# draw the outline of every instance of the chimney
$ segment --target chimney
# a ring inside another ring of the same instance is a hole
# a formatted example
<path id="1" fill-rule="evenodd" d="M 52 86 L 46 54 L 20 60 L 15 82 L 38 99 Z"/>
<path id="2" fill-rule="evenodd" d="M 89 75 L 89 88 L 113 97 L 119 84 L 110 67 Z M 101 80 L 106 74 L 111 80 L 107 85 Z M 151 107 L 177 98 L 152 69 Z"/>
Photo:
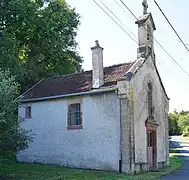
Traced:
<path id="1" fill-rule="evenodd" d="M 100 47 L 98 40 L 95 41 L 95 46 L 91 48 L 92 52 L 92 60 L 93 72 L 92 76 L 93 80 L 93 88 L 97 88 L 101 87 L 104 83 L 104 79 L 103 64 L 103 49 L 104 48 Z"/>

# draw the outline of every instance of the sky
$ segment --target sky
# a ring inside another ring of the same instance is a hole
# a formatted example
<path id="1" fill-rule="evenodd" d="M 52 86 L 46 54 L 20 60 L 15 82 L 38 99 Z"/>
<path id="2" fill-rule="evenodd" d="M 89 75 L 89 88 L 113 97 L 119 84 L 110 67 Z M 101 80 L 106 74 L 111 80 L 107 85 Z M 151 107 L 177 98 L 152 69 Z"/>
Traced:
<path id="1" fill-rule="evenodd" d="M 136 60 L 138 44 L 134 41 L 101 10 L 92 0 L 67 0 L 67 2 L 72 8 L 76 8 L 76 12 L 80 14 L 81 18 L 81 23 L 78 29 L 77 41 L 79 45 L 79 51 L 84 60 L 83 65 L 84 70 L 88 70 L 92 69 L 92 53 L 90 48 L 95 45 L 95 40 L 99 40 L 100 46 L 104 48 L 104 66 L 112 65 Z M 170 111 L 177 109 L 178 111 L 185 110 L 189 110 L 189 78 L 160 47 L 156 42 L 155 47 L 156 61 L 158 69 L 167 93 L 170 99 Z M 189 73 L 189 52 L 184 47 L 167 22 L 155 4 L 153 0 L 148 0 L 148 12 L 151 12 L 156 26 L 156 30 L 154 33 L 154 37 L 181 66 Z M 156 0 L 185 43 L 189 45 L 189 38 L 188 34 L 189 30 L 189 25 L 188 21 L 189 13 L 188 9 L 189 5 L 189 0 Z M 138 34 L 138 29 L 134 18 L 128 10 L 126 10 L 119 0 L 102 0 L 107 7 L 112 10 L 120 20 L 127 32 L 131 32 L 135 35 L 130 34 L 137 40 Z M 137 17 L 141 16 L 143 12 L 142 0 L 123 0 L 123 1 Z M 102 7 L 101 0 L 96 0 Z M 121 8 L 114 2 L 117 1 L 121 7 Z"/>

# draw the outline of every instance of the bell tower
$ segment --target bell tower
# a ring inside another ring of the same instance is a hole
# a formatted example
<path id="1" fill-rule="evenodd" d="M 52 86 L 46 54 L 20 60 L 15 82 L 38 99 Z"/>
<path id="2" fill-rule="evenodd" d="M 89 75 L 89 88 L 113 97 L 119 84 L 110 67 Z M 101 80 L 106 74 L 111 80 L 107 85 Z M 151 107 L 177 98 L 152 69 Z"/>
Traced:
<path id="1" fill-rule="evenodd" d="M 154 45 L 154 43 L 153 34 L 156 29 L 155 24 L 153 20 L 152 14 L 147 12 L 148 8 L 147 0 L 143 0 L 142 4 L 143 6 L 143 15 L 139 17 L 137 21 L 134 23 L 138 24 L 138 46 L 137 58 L 142 57 L 144 58 L 150 55 L 151 55 L 155 62 Z"/>

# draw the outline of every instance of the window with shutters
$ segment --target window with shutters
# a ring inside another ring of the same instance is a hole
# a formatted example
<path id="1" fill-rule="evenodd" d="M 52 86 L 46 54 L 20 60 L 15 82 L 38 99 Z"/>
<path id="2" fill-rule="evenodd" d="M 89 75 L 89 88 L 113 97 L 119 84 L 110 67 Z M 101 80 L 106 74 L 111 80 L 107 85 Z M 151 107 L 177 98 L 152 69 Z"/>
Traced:
<path id="1" fill-rule="evenodd" d="M 81 104 L 77 103 L 78 104 L 70 104 L 68 107 L 68 129 L 82 129 L 82 115 L 81 108 Z"/>
<path id="2" fill-rule="evenodd" d="M 153 109 L 152 96 L 152 84 L 150 81 L 148 84 L 148 111 L 149 117 L 152 117 L 153 115 Z"/>
<path id="3" fill-rule="evenodd" d="M 25 117 L 26 119 L 30 119 L 31 117 L 31 106 L 26 106 L 25 111 Z"/>

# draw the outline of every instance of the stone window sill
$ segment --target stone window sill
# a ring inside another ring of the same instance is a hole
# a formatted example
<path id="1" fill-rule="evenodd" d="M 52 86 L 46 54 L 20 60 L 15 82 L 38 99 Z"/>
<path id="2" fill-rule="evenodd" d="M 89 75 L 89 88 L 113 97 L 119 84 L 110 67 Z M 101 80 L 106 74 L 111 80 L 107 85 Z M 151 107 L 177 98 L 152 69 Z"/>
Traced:
<path id="1" fill-rule="evenodd" d="M 83 126 L 81 125 L 77 125 L 73 126 L 68 126 L 67 128 L 68 130 L 72 130 L 83 129 Z"/>

